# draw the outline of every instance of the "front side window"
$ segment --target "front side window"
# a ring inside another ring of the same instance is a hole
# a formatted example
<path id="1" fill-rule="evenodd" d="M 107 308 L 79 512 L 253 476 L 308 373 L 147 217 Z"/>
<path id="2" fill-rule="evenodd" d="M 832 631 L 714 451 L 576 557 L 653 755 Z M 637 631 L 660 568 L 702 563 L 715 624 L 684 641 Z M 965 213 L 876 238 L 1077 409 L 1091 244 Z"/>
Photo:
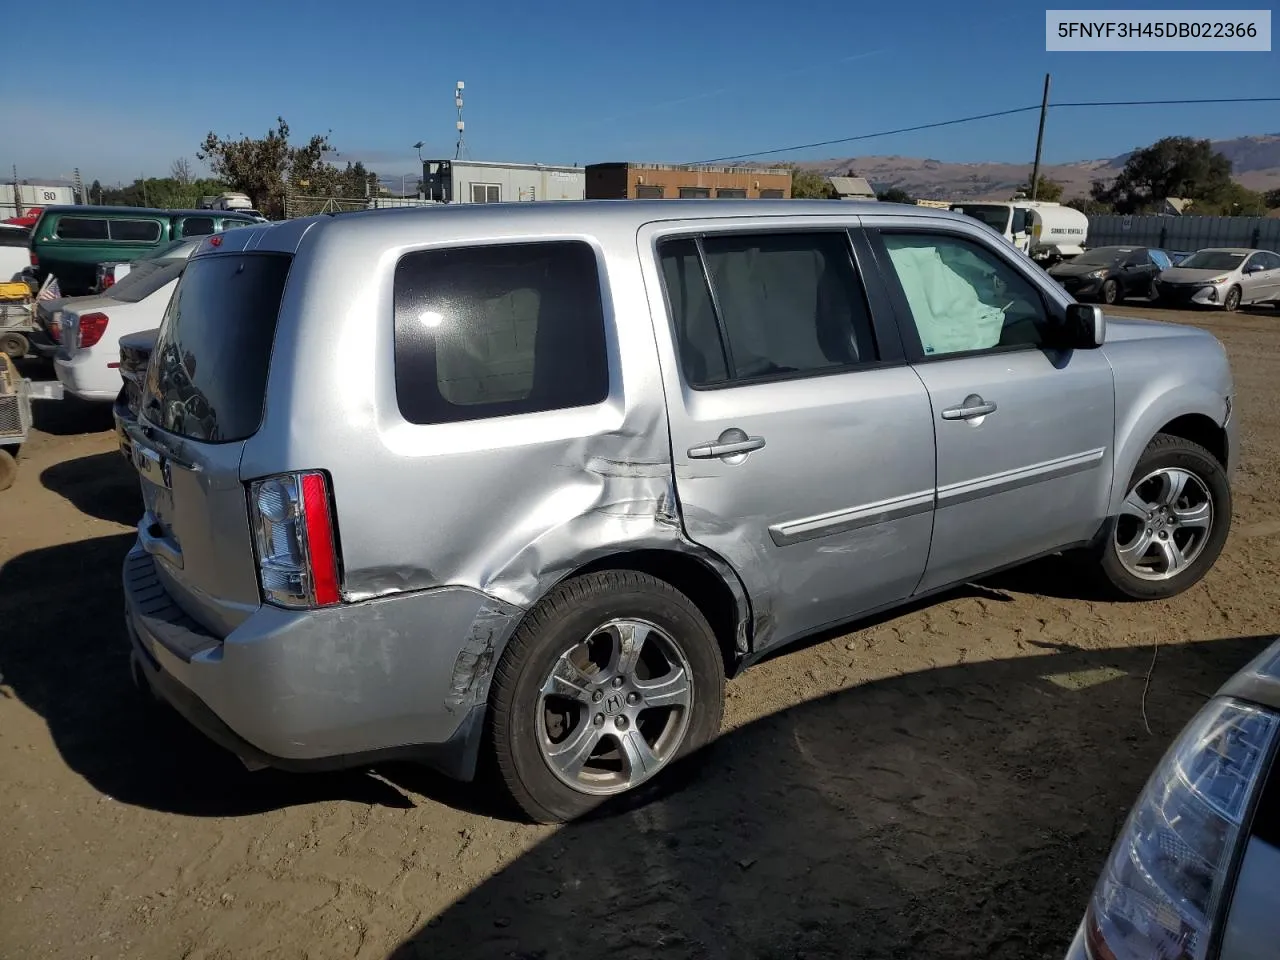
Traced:
<path id="1" fill-rule="evenodd" d="M 161 237 L 161 226 L 158 221 L 150 220 L 121 220 L 109 220 L 110 237 L 112 241 L 129 242 L 155 242 Z"/>
<path id="2" fill-rule="evenodd" d="M 847 233 L 834 231 L 816 233 L 730 234 L 666 240 L 659 246 L 659 257 L 685 378 L 692 386 L 702 387 L 760 378 L 827 373 L 878 359 L 867 303 L 852 260 Z"/>
<path id="3" fill-rule="evenodd" d="M 1008 346 L 1040 345 L 1046 342 L 1047 318 L 1042 298 L 1032 283 L 1004 259 L 969 239 L 943 234 L 882 234 L 892 268 L 902 288 L 925 357 L 972 352 Z"/>
<path id="4" fill-rule="evenodd" d="M 427 250 L 405 254 L 397 264 L 394 283 L 395 314 L 394 331 L 397 400 L 403 417 L 415 424 L 434 424 L 593 405 L 608 397 L 609 379 L 602 299 L 595 252 L 586 242 L 566 241 Z"/>
<path id="5" fill-rule="evenodd" d="M 107 240 L 109 237 L 107 221 L 101 218 L 75 217 L 64 217 L 59 220 L 56 230 L 56 235 L 59 239 L 82 240 Z"/>
<path id="6" fill-rule="evenodd" d="M 501 192 L 500 185 L 476 183 L 472 185 L 472 203 L 496 203 L 501 201 Z"/>

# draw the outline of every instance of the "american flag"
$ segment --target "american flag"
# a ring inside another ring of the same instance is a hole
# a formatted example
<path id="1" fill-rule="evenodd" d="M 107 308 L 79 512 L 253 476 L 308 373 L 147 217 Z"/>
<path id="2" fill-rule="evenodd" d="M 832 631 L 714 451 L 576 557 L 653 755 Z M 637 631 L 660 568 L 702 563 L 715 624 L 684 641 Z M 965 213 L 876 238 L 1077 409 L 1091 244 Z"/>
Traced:
<path id="1" fill-rule="evenodd" d="M 60 299 L 61 295 L 57 279 L 53 275 L 49 275 L 38 293 L 37 299 L 42 301 Z"/>

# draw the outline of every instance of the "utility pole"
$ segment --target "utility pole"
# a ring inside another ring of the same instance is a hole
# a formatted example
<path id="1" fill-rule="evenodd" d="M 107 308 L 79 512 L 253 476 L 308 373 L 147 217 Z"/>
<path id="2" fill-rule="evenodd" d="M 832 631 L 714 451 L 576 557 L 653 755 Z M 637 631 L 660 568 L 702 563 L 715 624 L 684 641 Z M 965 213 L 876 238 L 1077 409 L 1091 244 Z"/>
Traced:
<path id="1" fill-rule="evenodd" d="M 1030 189 L 1030 198 L 1033 202 L 1037 199 L 1044 132 L 1047 115 L 1050 87 L 1050 74 L 1046 74 L 1044 84 L 1043 95 L 1035 154 Z"/>
<path id="2" fill-rule="evenodd" d="M 457 110 L 457 117 L 456 126 L 458 135 L 455 156 L 455 160 L 461 159 L 466 148 L 465 143 L 465 123 L 463 117 L 463 93 L 465 86 L 464 81 L 458 81 L 455 90 L 455 103 Z"/>

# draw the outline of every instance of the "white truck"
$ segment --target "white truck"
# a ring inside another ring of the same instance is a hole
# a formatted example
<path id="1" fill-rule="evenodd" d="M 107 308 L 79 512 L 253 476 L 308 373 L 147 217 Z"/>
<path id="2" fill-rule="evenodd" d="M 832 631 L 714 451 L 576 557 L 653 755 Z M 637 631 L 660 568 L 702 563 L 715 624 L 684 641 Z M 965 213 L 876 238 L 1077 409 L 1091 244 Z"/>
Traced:
<path id="1" fill-rule="evenodd" d="M 950 210 L 974 217 L 1000 233 L 1013 245 L 1041 264 L 1047 265 L 1082 254 L 1087 237 L 1088 217 L 1081 212 L 1058 203 L 1024 200 L 1003 202 L 951 203 Z"/>

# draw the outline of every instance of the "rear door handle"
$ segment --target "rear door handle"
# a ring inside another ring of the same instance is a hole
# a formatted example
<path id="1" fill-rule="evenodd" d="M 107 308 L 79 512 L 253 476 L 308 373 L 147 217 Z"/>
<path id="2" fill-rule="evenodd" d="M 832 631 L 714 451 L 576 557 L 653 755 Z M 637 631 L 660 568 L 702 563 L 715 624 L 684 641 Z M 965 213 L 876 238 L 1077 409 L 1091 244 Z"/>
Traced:
<path id="1" fill-rule="evenodd" d="M 748 436 L 743 430 L 731 428 L 724 431 L 716 441 L 696 445 L 688 449 L 687 456 L 691 459 L 712 459 L 740 456 L 765 447 L 765 438 Z"/>
<path id="2" fill-rule="evenodd" d="M 969 395 L 960 406 L 944 409 L 941 414 L 943 420 L 969 420 L 984 416 L 994 412 L 997 408 L 996 402 L 986 401 L 979 395 Z"/>

